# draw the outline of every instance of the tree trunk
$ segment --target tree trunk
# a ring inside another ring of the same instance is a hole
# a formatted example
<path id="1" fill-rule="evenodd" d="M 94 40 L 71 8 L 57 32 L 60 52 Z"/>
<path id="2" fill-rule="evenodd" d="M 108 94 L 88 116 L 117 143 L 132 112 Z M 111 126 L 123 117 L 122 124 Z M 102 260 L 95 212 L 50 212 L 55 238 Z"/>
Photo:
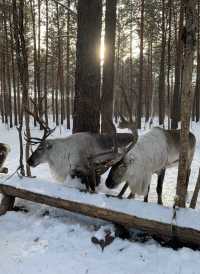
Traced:
<path id="1" fill-rule="evenodd" d="M 48 29 L 48 0 L 46 0 L 46 47 L 45 60 L 45 64 L 44 81 L 44 107 L 45 121 L 48 126 L 48 81 L 47 75 L 48 71 L 48 57 L 49 51 L 48 46 L 49 48 Z"/>
<path id="2" fill-rule="evenodd" d="M 4 9 L 4 22 L 5 40 L 5 44 L 6 62 L 6 70 L 8 94 L 8 111 L 10 127 L 11 128 L 13 127 L 12 114 L 12 105 L 11 88 L 11 82 L 10 65 L 10 53 L 9 48 L 10 50 L 10 44 L 8 38 L 8 29 L 7 24 L 8 14 Z M 5 0 L 3 2 L 4 6 L 6 6 L 5 4 Z"/>
<path id="3" fill-rule="evenodd" d="M 57 48 L 58 46 L 58 85 L 59 91 L 60 97 L 59 95 L 60 106 L 60 110 L 61 124 L 63 124 L 64 116 L 65 116 L 64 109 L 64 82 L 63 65 L 63 43 L 62 32 L 60 24 L 59 13 L 60 15 L 58 4 L 56 4 L 56 8 L 57 12 L 56 11 L 57 17 L 57 27 L 58 43 Z"/>
<path id="4" fill-rule="evenodd" d="M 102 0 L 78 0 L 78 20 L 77 41 L 76 62 L 75 85 L 74 113 L 73 117 L 74 119 L 73 128 L 73 132 L 86 131 L 95 132 L 99 132 L 100 124 L 100 113 L 99 109 L 100 101 L 100 45 L 101 29 L 102 7 Z"/>
<path id="5" fill-rule="evenodd" d="M 185 205 L 187 190 L 188 181 L 187 179 L 189 170 L 188 169 L 188 158 L 189 138 L 189 134 L 190 116 L 192 108 L 193 93 L 192 88 L 192 81 L 193 63 L 195 47 L 195 30 L 196 24 L 195 19 L 196 21 L 195 14 L 195 0 L 184 0 L 183 2 L 186 15 L 185 37 L 183 41 L 184 45 L 183 73 L 183 83 L 182 90 L 183 92 L 181 100 L 181 131 L 180 136 L 181 146 L 179 166 L 178 174 L 177 189 L 176 191 L 178 199 L 177 200 L 177 204 L 182 207 L 185 207 Z"/>
<path id="6" fill-rule="evenodd" d="M 164 125 L 165 113 L 165 51 L 166 43 L 165 24 L 165 0 L 162 0 L 162 33 L 161 52 L 160 68 L 159 81 L 159 85 L 158 89 L 159 97 L 159 125 Z"/>
<path id="7" fill-rule="evenodd" d="M 183 31 L 183 24 L 184 12 L 183 5 L 184 0 L 181 0 L 180 9 L 179 29 L 178 39 L 176 49 L 176 57 L 175 72 L 175 76 L 174 91 L 172 104 L 171 119 L 172 117 L 171 127 L 172 129 L 176 129 L 178 126 L 178 121 L 180 121 L 180 112 L 181 92 L 181 79 L 182 65 L 183 45 L 182 37 Z"/>
<path id="8" fill-rule="evenodd" d="M 147 76 L 148 74 L 147 81 L 147 92 L 145 98 L 145 122 L 148 122 L 150 117 L 150 113 L 152 101 L 153 89 L 153 84 L 152 67 L 152 38 L 148 43 L 148 67 Z"/>
<path id="9" fill-rule="evenodd" d="M 33 75 L 34 81 L 33 79 L 34 87 L 34 97 L 35 107 L 34 112 L 36 112 L 37 98 L 37 80 L 38 74 L 37 69 L 38 65 L 37 60 L 37 55 L 36 38 L 36 34 L 35 17 L 35 8 L 34 6 L 35 4 L 34 0 L 30 0 L 31 14 L 32 19 L 32 23 L 33 41 L 33 56 L 34 70 Z M 36 121 L 34 118 L 34 126 L 36 126 Z"/>
<path id="10" fill-rule="evenodd" d="M 14 49 L 13 32 L 13 26 L 11 16 L 11 8 L 9 11 L 10 28 L 10 33 L 11 49 L 11 53 L 12 69 L 12 74 L 13 90 L 13 95 L 14 115 L 14 125 L 16 126 L 18 125 L 17 108 L 17 97 L 16 80 L 16 75 L 15 66 Z"/>
<path id="11" fill-rule="evenodd" d="M 37 91 L 38 101 L 39 115 L 41 118 L 43 110 L 42 109 L 42 100 L 41 83 L 41 55 L 40 51 L 41 45 L 41 0 L 38 0 L 38 29 L 37 46 L 38 46 L 37 53 Z"/>
<path id="12" fill-rule="evenodd" d="M 171 108 L 170 101 L 171 103 L 170 97 L 171 99 L 170 93 L 171 89 L 170 85 L 170 81 L 171 63 L 171 47 L 172 25 L 172 0 L 169 0 L 168 3 L 169 15 L 168 13 L 169 19 L 168 28 L 168 38 L 167 49 L 168 53 L 167 68 L 167 99 L 168 117 L 168 129 L 170 129 L 170 106 Z"/>
<path id="13" fill-rule="evenodd" d="M 19 74 L 22 87 L 22 104 L 20 116 L 20 122 L 19 120 L 20 125 L 18 129 L 19 133 L 20 145 L 20 161 L 21 175 L 25 175 L 24 167 L 23 162 L 23 145 L 22 134 L 23 116 L 26 106 L 28 109 L 28 86 L 29 82 L 28 67 L 28 63 L 27 48 L 25 39 L 24 20 L 25 22 L 24 13 L 24 0 L 20 0 L 19 3 L 19 7 L 17 6 L 16 1 L 17 0 L 12 0 L 13 12 L 14 35 L 16 47 L 16 55 Z M 26 133 L 27 137 L 30 137 L 29 118 L 28 114 L 26 112 L 25 114 L 25 119 Z M 29 156 L 29 145 L 30 144 L 26 143 L 26 161 Z M 29 177 L 31 175 L 30 171 L 30 167 L 26 164 L 26 172 Z"/>
<path id="14" fill-rule="evenodd" d="M 196 78 L 195 95 L 195 113 L 196 121 L 197 123 L 200 119 L 200 0 L 198 0 L 198 6 L 197 29 L 197 69 Z"/>
<path id="15" fill-rule="evenodd" d="M 2 80 L 3 86 L 2 84 L 3 90 L 3 99 L 4 115 L 4 120 L 5 124 L 8 124 L 8 101 L 7 94 L 8 92 L 6 80 L 6 58 L 5 51 L 6 53 L 5 43 L 6 45 L 5 30 L 3 33 L 3 41 L 4 47 L 3 45 L 2 60 Z"/>
<path id="16" fill-rule="evenodd" d="M 143 88 L 143 45 L 144 27 L 144 0 L 141 0 L 141 9 L 140 26 L 140 57 L 139 74 L 139 91 L 138 96 L 137 113 L 137 126 L 140 130 L 141 126 L 142 110 Z"/>
<path id="17" fill-rule="evenodd" d="M 70 64 L 70 30 L 70 13 L 68 10 L 67 15 L 67 38 L 66 53 L 67 57 L 66 66 L 66 111 L 67 125 L 67 129 L 70 129 L 70 74 L 69 76 L 70 70 L 69 72 Z M 68 8 L 70 8 L 70 0 L 68 0 L 67 5 Z"/>
<path id="18" fill-rule="evenodd" d="M 102 123 L 101 130 L 102 132 L 113 133 L 112 119 L 113 115 L 113 104 L 114 82 L 114 72 L 115 50 L 115 43 L 116 21 L 116 10 L 117 0 L 110 1 L 108 0 L 106 2 L 105 26 L 105 38 L 104 42 L 105 48 L 104 60 L 103 71 L 102 96 L 101 107 Z"/>

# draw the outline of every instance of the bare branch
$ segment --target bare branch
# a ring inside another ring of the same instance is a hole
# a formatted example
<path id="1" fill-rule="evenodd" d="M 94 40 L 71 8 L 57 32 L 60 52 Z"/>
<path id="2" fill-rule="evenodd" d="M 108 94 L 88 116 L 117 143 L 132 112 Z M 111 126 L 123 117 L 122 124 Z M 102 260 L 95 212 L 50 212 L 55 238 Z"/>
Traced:
<path id="1" fill-rule="evenodd" d="M 45 122 L 39 115 L 39 110 L 37 105 L 32 98 L 29 98 L 34 107 L 35 112 L 29 111 L 31 110 L 26 107 L 25 106 L 25 111 L 35 119 L 39 124 L 42 130 L 43 128 L 44 132 L 44 133 L 42 138 L 35 138 L 37 137 L 32 138 L 28 138 L 28 137 L 29 136 L 25 135 L 25 140 L 30 143 L 34 145 L 40 143 L 45 140 L 48 136 L 52 134 L 55 129 L 56 128 L 50 129 L 49 127 Z M 40 103 L 42 102 L 43 98 L 41 98 Z"/>
<path id="2" fill-rule="evenodd" d="M 63 7 L 71 13 L 71 15 L 74 15 L 72 16 L 77 17 L 77 13 L 75 12 L 71 9 L 62 3 L 57 0 L 53 0 L 55 3 Z"/>

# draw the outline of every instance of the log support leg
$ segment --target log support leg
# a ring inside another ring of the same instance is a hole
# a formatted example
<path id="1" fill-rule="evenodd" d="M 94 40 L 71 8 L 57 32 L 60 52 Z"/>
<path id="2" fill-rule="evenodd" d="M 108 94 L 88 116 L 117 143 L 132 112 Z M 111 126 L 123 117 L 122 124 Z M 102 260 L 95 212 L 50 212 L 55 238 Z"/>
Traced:
<path id="1" fill-rule="evenodd" d="M 4 214 L 8 211 L 13 209 L 15 200 L 15 197 L 2 194 L 3 196 L 2 201 L 1 199 L 0 210 L 0 216 Z"/>

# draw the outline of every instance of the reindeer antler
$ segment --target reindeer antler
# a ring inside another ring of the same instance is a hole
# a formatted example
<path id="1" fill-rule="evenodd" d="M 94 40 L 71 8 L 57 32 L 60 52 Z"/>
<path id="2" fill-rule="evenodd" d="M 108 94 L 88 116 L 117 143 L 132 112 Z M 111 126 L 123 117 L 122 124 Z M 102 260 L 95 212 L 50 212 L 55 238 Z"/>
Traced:
<path id="1" fill-rule="evenodd" d="M 26 108 L 25 111 L 35 119 L 39 124 L 42 130 L 44 130 L 44 134 L 43 134 L 42 138 L 33 137 L 29 139 L 25 133 L 25 140 L 33 145 L 38 144 L 45 140 L 47 137 L 53 133 L 56 127 L 52 129 L 50 128 L 49 127 L 45 121 L 39 116 L 39 110 L 37 105 L 31 97 L 29 99 L 32 104 L 33 104 L 35 111 L 35 112 L 30 111 L 30 109 Z M 41 98 L 41 100 L 42 102 L 43 98 Z M 41 105 L 41 101 L 40 103 Z"/>
<path id="2" fill-rule="evenodd" d="M 120 112 L 119 114 L 121 121 L 119 127 L 123 128 L 127 128 L 131 129 L 131 130 L 133 134 L 133 143 L 135 144 L 137 142 L 138 136 L 137 125 L 136 121 L 134 121 L 132 117 L 132 113 L 131 108 L 129 103 L 127 94 L 123 86 L 120 86 L 122 94 L 125 102 L 125 106 L 126 105 L 129 117 L 129 121 L 125 119 L 123 115 Z"/>

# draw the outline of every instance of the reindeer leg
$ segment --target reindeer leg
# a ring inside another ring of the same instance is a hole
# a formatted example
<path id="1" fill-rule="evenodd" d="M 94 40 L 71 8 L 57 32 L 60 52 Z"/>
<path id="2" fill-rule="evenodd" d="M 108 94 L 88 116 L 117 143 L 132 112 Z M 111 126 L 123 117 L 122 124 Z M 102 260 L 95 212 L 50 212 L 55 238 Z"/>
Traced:
<path id="1" fill-rule="evenodd" d="M 8 172 L 8 168 L 7 167 L 4 167 L 0 168 L 0 173 L 2 173 L 7 174 Z"/>
<path id="2" fill-rule="evenodd" d="M 101 182 L 101 176 L 96 174 L 95 173 L 96 179 L 96 187 L 97 185 L 98 187 Z"/>
<path id="3" fill-rule="evenodd" d="M 150 184 L 148 187 L 148 190 L 146 196 L 144 196 L 144 202 L 148 202 L 148 197 L 150 188 Z"/>
<path id="4" fill-rule="evenodd" d="M 127 199 L 134 199 L 135 198 L 135 194 L 133 194 L 132 192 L 128 195 Z"/>
<path id="5" fill-rule="evenodd" d="M 126 182 L 117 196 L 119 198 L 123 198 L 123 196 L 128 187 L 128 183 Z"/>
<path id="6" fill-rule="evenodd" d="M 95 192 L 95 188 L 97 184 L 96 181 L 96 176 L 95 172 L 90 172 L 90 174 L 89 175 L 85 175 L 81 176 L 81 183 L 85 184 L 87 191 Z"/>
<path id="7" fill-rule="evenodd" d="M 0 216 L 4 214 L 9 210 L 12 210 L 14 206 L 15 199 L 16 198 L 8 195 L 4 195 L 3 193 L 3 195 L 0 206 Z"/>
<path id="8" fill-rule="evenodd" d="M 90 187 L 89 180 L 88 176 L 79 176 L 80 180 L 81 178 L 81 183 L 85 185 L 87 191 L 89 191 Z"/>
<path id="9" fill-rule="evenodd" d="M 89 185 L 92 192 L 95 192 L 95 189 L 97 185 L 97 181 L 96 174 L 94 168 L 93 168 L 90 175 L 88 176 L 89 180 Z"/>
<path id="10" fill-rule="evenodd" d="M 162 194 L 163 184 L 165 173 L 165 169 L 162 169 L 159 175 L 158 176 L 157 188 L 156 189 L 158 197 L 158 204 L 162 205 L 163 204 L 162 199 Z"/>

